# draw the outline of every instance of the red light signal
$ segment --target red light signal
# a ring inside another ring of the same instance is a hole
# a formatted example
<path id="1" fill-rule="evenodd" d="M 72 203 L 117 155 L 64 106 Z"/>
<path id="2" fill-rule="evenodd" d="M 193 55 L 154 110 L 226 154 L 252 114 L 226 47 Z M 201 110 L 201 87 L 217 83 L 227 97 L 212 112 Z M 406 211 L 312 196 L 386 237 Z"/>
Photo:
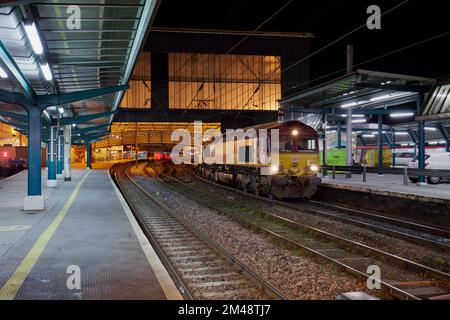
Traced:
<path id="1" fill-rule="evenodd" d="M 3 158 L 7 158 L 8 157 L 8 153 L 6 152 L 7 151 L 3 152 Z"/>

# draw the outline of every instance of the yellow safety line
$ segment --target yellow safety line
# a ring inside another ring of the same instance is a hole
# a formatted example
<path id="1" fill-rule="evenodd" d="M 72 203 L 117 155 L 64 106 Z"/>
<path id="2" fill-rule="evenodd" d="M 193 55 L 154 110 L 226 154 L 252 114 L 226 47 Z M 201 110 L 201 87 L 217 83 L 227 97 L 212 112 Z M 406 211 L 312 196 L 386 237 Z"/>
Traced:
<path id="1" fill-rule="evenodd" d="M 46 247 L 53 235 L 73 204 L 82 186 L 89 174 L 88 171 L 76 187 L 65 205 L 52 222 L 42 234 L 11 277 L 0 290 L 0 300 L 13 300 L 17 294 L 26 279 L 34 267 L 37 261 Z"/>

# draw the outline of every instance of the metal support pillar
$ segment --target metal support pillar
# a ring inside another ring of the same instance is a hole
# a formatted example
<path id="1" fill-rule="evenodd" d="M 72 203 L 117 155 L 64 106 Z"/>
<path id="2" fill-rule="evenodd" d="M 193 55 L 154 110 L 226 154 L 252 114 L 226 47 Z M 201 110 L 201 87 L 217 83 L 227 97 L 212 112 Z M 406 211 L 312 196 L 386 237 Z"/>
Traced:
<path id="1" fill-rule="evenodd" d="M 71 125 L 66 125 L 64 128 L 64 180 L 67 181 L 71 181 L 71 135 L 72 129 Z"/>
<path id="2" fill-rule="evenodd" d="M 42 174 L 41 145 L 41 136 L 42 132 L 41 123 L 41 110 L 31 106 L 28 110 L 28 194 L 24 201 L 24 210 L 28 211 L 43 210 L 45 206 L 44 199 L 42 195 L 41 184 Z"/>
<path id="3" fill-rule="evenodd" d="M 86 161 L 87 169 L 92 169 L 92 162 L 91 155 L 92 157 L 91 150 L 91 143 L 92 142 L 88 141 L 86 143 Z"/>
<path id="4" fill-rule="evenodd" d="M 352 146 L 353 146 L 352 136 L 353 126 L 352 119 L 353 117 L 352 112 L 352 108 L 348 108 L 347 113 L 346 136 L 347 135 L 346 149 L 347 159 L 346 163 L 349 167 L 353 166 L 353 150 Z"/>
<path id="5" fill-rule="evenodd" d="M 328 165 L 327 152 L 327 119 L 326 114 L 323 114 L 323 140 L 322 144 L 323 148 L 322 153 L 322 158 L 323 166 L 327 166 Z M 323 177 L 328 176 L 328 171 L 326 170 L 323 171 Z"/>
<path id="6" fill-rule="evenodd" d="M 423 120 L 419 120 L 418 123 L 418 151 L 419 169 L 424 170 L 425 168 L 425 123 Z M 424 175 L 419 177 L 419 182 L 421 183 L 425 183 L 425 179 Z"/>
<path id="7" fill-rule="evenodd" d="M 342 148 L 342 124 L 339 120 L 337 130 L 337 148 L 340 149 Z"/>
<path id="8" fill-rule="evenodd" d="M 60 133 L 58 128 L 57 131 L 57 179 L 61 179 L 63 178 L 64 166 L 63 156 L 64 152 L 63 143 L 62 144 L 63 138 L 61 134 Z"/>
<path id="9" fill-rule="evenodd" d="M 383 117 L 384 116 L 380 115 L 378 117 L 378 176 L 383 176 L 383 130 Z"/>
<path id="10" fill-rule="evenodd" d="M 347 141 L 346 145 L 347 157 L 347 166 L 351 167 L 352 165 L 353 167 L 353 153 L 352 155 L 353 149 L 352 133 L 353 129 L 353 111 L 351 107 L 349 107 L 347 111 L 346 127 Z M 347 48 L 347 74 L 349 74 L 353 73 L 353 65 L 354 49 L 352 45 L 348 45 Z M 349 176 L 348 174 L 347 177 Z"/>
<path id="11" fill-rule="evenodd" d="M 450 152 L 450 139 L 447 134 L 445 129 L 440 123 L 438 126 L 438 129 L 442 135 L 446 144 L 446 148 L 445 146 L 446 152 Z"/>
<path id="12" fill-rule="evenodd" d="M 56 156 L 55 152 L 56 148 L 55 146 L 56 142 L 55 136 L 56 127 L 50 127 L 49 133 L 48 150 L 48 164 L 47 166 L 48 170 L 48 174 L 47 187 L 49 188 L 53 188 L 57 187 L 58 182 L 57 184 L 56 169 L 57 171 L 56 164 Z"/>
<path id="13" fill-rule="evenodd" d="M 425 167 L 426 156 L 425 153 L 425 121 L 419 119 L 418 124 L 418 155 L 419 169 L 424 171 Z M 424 100 L 424 94 L 420 93 L 416 102 L 417 106 L 417 110 L 420 111 L 421 108 Z M 419 181 L 420 185 L 425 183 L 425 177 L 423 176 L 419 176 Z"/>

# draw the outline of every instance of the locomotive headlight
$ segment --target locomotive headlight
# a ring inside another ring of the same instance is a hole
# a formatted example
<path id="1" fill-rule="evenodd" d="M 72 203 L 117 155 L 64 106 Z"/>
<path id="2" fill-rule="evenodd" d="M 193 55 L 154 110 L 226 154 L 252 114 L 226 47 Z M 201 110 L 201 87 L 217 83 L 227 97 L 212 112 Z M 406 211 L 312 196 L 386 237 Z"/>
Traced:
<path id="1" fill-rule="evenodd" d="M 272 173 L 275 174 L 279 173 L 280 169 L 279 166 L 272 166 L 271 169 Z"/>
<path id="2" fill-rule="evenodd" d="M 316 165 L 312 165 L 311 167 L 310 165 L 310 170 L 314 172 L 318 172 L 319 171 L 319 167 Z"/>
<path id="3" fill-rule="evenodd" d="M 299 132 L 299 131 L 295 129 L 293 130 L 292 131 L 292 135 L 294 136 L 298 136 Z"/>

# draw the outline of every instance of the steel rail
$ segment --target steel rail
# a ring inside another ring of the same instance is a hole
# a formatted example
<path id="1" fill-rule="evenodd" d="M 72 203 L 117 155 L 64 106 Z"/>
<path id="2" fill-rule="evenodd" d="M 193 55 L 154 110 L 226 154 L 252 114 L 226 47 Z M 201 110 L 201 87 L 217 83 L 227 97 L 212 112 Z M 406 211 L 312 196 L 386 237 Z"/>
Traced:
<path id="1" fill-rule="evenodd" d="M 254 272 L 238 259 L 223 249 L 212 240 L 194 228 L 185 221 L 171 208 L 159 199 L 151 194 L 134 180 L 125 168 L 125 173 L 129 181 L 147 197 L 165 211 L 182 226 L 188 230 L 203 242 L 217 254 L 221 257 L 231 266 L 237 269 L 239 273 L 243 275 L 247 279 L 253 282 L 257 287 L 261 288 L 268 297 L 280 300 L 285 300 L 289 299 L 285 296 L 261 277 Z M 163 251 L 159 246 L 156 239 L 154 239 L 155 244 L 159 249 L 162 255 L 166 256 L 167 264 L 171 265 L 171 269 L 178 275 L 179 281 L 182 281 L 186 290 L 189 291 L 187 285 L 180 277 Z M 144 228 L 147 228 L 144 223 Z"/>
<path id="2" fill-rule="evenodd" d="M 450 250 L 450 243 L 447 243 L 426 238 L 395 230 L 369 223 L 331 213 L 323 210 L 312 208 L 299 208 L 297 204 L 288 203 L 280 200 L 266 198 L 258 195 L 250 194 L 232 187 L 221 185 L 191 174 L 192 177 L 198 180 L 232 192 L 240 194 L 269 203 L 277 205 L 304 213 L 314 214 L 339 221 L 352 224 L 364 228 L 411 242 L 416 244 L 437 247 L 444 250 Z M 422 224 L 415 223 L 389 217 L 369 212 L 347 208 L 318 201 L 310 201 L 310 202 L 344 212 L 346 214 L 360 216 L 389 224 L 406 228 L 416 232 L 421 232 L 440 237 L 450 239 L 450 231 Z"/>
<path id="3" fill-rule="evenodd" d="M 407 267 L 407 269 L 413 270 L 416 274 L 419 273 L 432 276 L 449 281 L 450 275 L 440 271 L 417 263 L 372 247 L 343 238 L 316 228 L 310 227 L 288 219 L 276 215 L 265 213 L 266 217 L 273 220 L 287 224 L 293 227 L 309 231 L 322 238 L 326 238 L 330 240 L 337 241 L 347 247 L 351 247 L 356 248 L 360 251 L 365 252 L 369 252 L 378 257 L 386 259 L 395 265 Z M 234 215 L 231 218 L 252 228 L 256 228 L 264 233 L 296 247 L 303 249 L 321 257 L 337 265 L 347 271 L 358 276 L 368 279 L 370 276 L 354 268 L 347 264 L 337 260 L 325 254 L 319 252 L 313 248 L 287 238 L 281 234 L 245 221 L 241 218 Z M 384 288 L 393 293 L 407 299 L 419 300 L 421 299 L 399 288 L 394 285 L 381 280 L 377 280 Z M 213 206 L 204 201 L 201 201 L 194 197 L 188 192 L 182 191 L 173 184 L 166 183 L 167 186 L 191 199 L 200 203 L 216 211 L 220 210 Z M 192 186 L 173 177 L 162 174 L 169 179 L 176 180 L 178 184 L 187 186 L 192 190 Z M 209 192 L 202 189 L 198 188 L 196 189 L 203 192 Z M 214 198 L 220 198 L 214 194 L 211 194 Z M 221 213 L 230 216 L 227 212 Z"/>

